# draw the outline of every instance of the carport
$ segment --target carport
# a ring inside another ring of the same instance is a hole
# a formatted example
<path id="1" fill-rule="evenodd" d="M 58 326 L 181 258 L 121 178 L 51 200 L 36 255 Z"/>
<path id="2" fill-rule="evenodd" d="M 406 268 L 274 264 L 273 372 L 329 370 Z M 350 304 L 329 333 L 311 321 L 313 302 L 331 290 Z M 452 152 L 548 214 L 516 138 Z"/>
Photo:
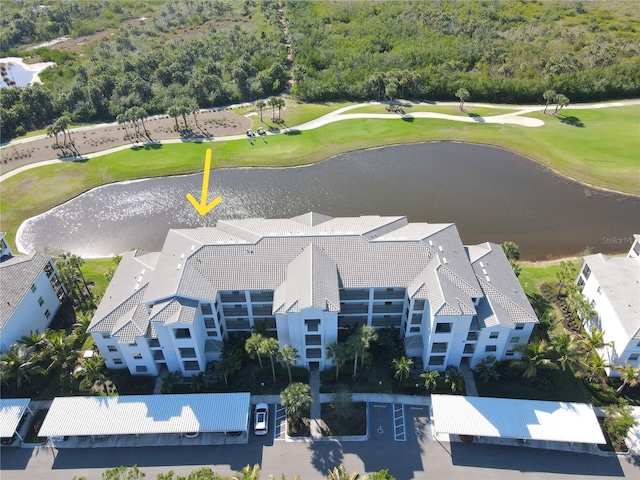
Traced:
<path id="1" fill-rule="evenodd" d="M 25 411 L 32 413 L 28 406 L 31 400 L 27 398 L 20 398 L 18 399 L 0 399 L 0 437 L 5 438 L 13 437 L 15 433 L 21 441 L 24 441 L 17 430 Z"/>
<path id="2" fill-rule="evenodd" d="M 223 393 L 219 394 L 148 395 L 86 397 L 58 397 L 54 399 L 39 432 L 39 436 L 46 437 L 128 435 L 169 434 L 173 433 L 204 432 L 222 433 L 235 432 L 247 432 L 249 427 L 250 401 L 250 393 Z"/>
<path id="3" fill-rule="evenodd" d="M 452 395 L 431 395 L 434 432 L 456 435 L 516 439 L 525 442 L 531 440 L 591 444 L 606 444 L 605 440 L 593 408 L 588 404 L 529 400 L 508 399 L 484 397 L 468 397 Z"/>

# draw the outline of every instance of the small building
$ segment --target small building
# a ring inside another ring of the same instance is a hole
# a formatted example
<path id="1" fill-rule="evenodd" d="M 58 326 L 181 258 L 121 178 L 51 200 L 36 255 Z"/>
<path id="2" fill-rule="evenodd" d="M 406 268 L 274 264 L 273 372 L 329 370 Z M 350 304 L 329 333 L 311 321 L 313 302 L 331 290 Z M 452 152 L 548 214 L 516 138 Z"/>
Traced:
<path id="1" fill-rule="evenodd" d="M 0 302 L 0 353 L 6 352 L 10 346 L 32 331 L 37 331 L 41 332 L 47 328 L 57 312 L 65 295 L 65 291 L 56 271 L 50 256 L 40 252 L 27 255 L 14 256 L 4 237 L 5 233 L 0 233 L 0 291 L 2 300 Z"/>
<path id="2" fill-rule="evenodd" d="M 454 224 L 409 223 L 406 217 L 365 216 L 346 218 L 334 218 L 312 212 L 292 218 L 220 220 L 215 227 L 169 231 L 161 252 L 149 253 L 138 250 L 125 253 L 88 328 L 109 368 L 128 368 L 133 375 L 158 375 L 162 367 L 189 377 L 205 370 L 208 362 L 219 359 L 225 341 L 231 333 L 249 333 L 258 325 L 277 338 L 281 347 L 289 344 L 300 352 L 299 366 L 329 368 L 333 365 L 325 347 L 338 339 L 338 333 L 360 325 L 394 329 L 404 344 L 407 356 L 420 358 L 427 368 L 441 370 L 464 363 L 473 366 L 489 355 L 503 361 L 517 358 L 516 345 L 527 343 L 537 318 L 500 245 L 489 243 L 464 247 Z"/>
<path id="3" fill-rule="evenodd" d="M 627 362 L 637 368 L 640 364 L 640 235 L 634 235 L 631 247 L 626 257 L 614 257 L 598 253 L 584 257 L 576 282 L 585 298 L 590 302 L 597 316 L 587 321 L 585 327 L 589 329 L 594 326 L 605 333 L 604 340 L 610 344 L 599 352 L 608 365 L 623 366 Z M 606 368 L 609 376 L 618 376 L 618 372 L 612 368 Z"/>

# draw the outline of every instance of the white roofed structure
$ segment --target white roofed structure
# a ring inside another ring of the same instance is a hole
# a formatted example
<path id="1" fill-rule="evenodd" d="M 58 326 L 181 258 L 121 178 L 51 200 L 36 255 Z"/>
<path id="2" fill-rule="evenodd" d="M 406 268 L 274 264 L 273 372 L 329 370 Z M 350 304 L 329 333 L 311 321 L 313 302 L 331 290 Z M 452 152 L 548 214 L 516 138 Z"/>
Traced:
<path id="1" fill-rule="evenodd" d="M 577 403 L 478 397 L 469 397 L 453 395 L 431 395 L 434 430 L 439 433 L 515 439 L 594 444 L 605 444 L 606 442 L 594 411 L 590 405 Z"/>
<path id="2" fill-rule="evenodd" d="M 20 421 L 26 410 L 29 410 L 28 406 L 31 400 L 27 398 L 19 398 L 17 399 L 0 399 L 0 437 L 5 438 L 13 436 L 20 423 Z"/>
<path id="3" fill-rule="evenodd" d="M 160 434 L 198 432 L 244 432 L 248 431 L 250 408 L 250 393 L 223 393 L 219 394 L 149 395 L 115 396 L 111 397 L 55 397 L 38 433 L 43 437 L 143 434 Z"/>

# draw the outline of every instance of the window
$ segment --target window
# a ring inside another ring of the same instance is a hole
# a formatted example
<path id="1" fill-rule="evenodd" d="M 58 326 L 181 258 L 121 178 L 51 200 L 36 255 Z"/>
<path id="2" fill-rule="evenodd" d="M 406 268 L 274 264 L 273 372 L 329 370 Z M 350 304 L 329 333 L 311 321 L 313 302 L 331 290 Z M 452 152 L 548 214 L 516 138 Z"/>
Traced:
<path id="1" fill-rule="evenodd" d="M 601 294 L 601 289 L 600 285 L 597 289 L 596 293 L 599 295 Z"/>
<path id="2" fill-rule="evenodd" d="M 321 349 L 319 348 L 309 348 L 307 349 L 306 350 L 306 357 L 309 358 L 321 358 Z"/>
<path id="3" fill-rule="evenodd" d="M 444 365 L 445 357 L 446 356 L 441 356 L 438 355 L 434 356 L 430 356 L 428 364 L 431 365 Z"/>
<path id="4" fill-rule="evenodd" d="M 631 354 L 629 357 L 629 361 L 636 361 L 640 358 L 640 354 Z"/>
<path id="5" fill-rule="evenodd" d="M 44 271 L 49 279 L 53 271 L 53 265 L 52 267 L 51 263 L 47 263 L 44 268 Z"/>
<path id="6" fill-rule="evenodd" d="M 35 293 L 37 289 L 35 285 L 36 284 L 32 284 L 31 289 L 31 291 Z"/>
<path id="7" fill-rule="evenodd" d="M 636 255 L 636 256 L 640 256 L 640 244 L 639 242 L 635 242 L 635 244 L 633 246 L 633 250 Z"/>
<path id="8" fill-rule="evenodd" d="M 584 286 L 585 283 L 583 278 L 581 277 L 579 277 L 577 284 L 580 287 Z"/>
<path id="9" fill-rule="evenodd" d="M 422 320 L 422 314 L 413 314 L 411 321 L 411 325 L 412 324 L 416 325 L 421 324 Z"/>
<path id="10" fill-rule="evenodd" d="M 305 341 L 306 345 L 321 345 L 321 335 L 306 335 L 305 337 Z"/>
<path id="11" fill-rule="evenodd" d="M 524 329 L 524 324 L 522 323 L 516 323 L 515 326 L 515 330 L 520 330 Z"/>
<path id="12" fill-rule="evenodd" d="M 510 343 L 519 343 L 520 341 L 520 337 L 513 337 L 510 339 Z"/>
<path id="13" fill-rule="evenodd" d="M 139 373 L 146 373 L 148 370 L 147 366 L 136 366 L 136 372 Z"/>
<path id="14" fill-rule="evenodd" d="M 116 346 L 112 345 L 108 345 L 108 347 L 107 347 L 109 352 L 117 352 L 118 350 Z"/>
<path id="15" fill-rule="evenodd" d="M 416 333 L 420 332 L 420 328 L 419 326 L 415 326 L 410 328 L 410 333 Z M 406 328 L 406 325 L 405 326 Z"/>
<path id="16" fill-rule="evenodd" d="M 148 343 L 149 347 L 154 348 L 160 347 L 160 344 L 158 339 L 150 339 Z"/>
<path id="17" fill-rule="evenodd" d="M 490 332 L 490 334 L 489 338 L 492 339 L 497 339 L 499 336 L 499 332 L 497 332 L 493 331 L 495 332 Z"/>
<path id="18" fill-rule="evenodd" d="M 590 275 L 590 269 L 588 265 L 586 264 L 585 264 L 582 272 L 585 279 L 588 280 Z"/>
<path id="19" fill-rule="evenodd" d="M 191 338 L 191 334 L 189 329 L 187 328 L 176 328 L 178 329 L 174 329 L 174 334 L 177 339 Z"/>
<path id="20" fill-rule="evenodd" d="M 450 333 L 452 330 L 452 323 L 436 323 L 435 333 Z"/>
<path id="21" fill-rule="evenodd" d="M 110 333 L 106 332 L 102 332 L 102 338 L 107 339 L 111 338 L 110 337 Z"/>
<path id="22" fill-rule="evenodd" d="M 505 355 L 508 356 L 513 356 L 514 354 L 514 350 L 507 350 Z"/>
<path id="23" fill-rule="evenodd" d="M 319 329 L 320 319 L 307 319 L 306 321 L 305 319 L 305 324 L 307 327 L 307 331 L 311 332 L 315 332 L 319 331 Z"/>
<path id="24" fill-rule="evenodd" d="M 143 358 L 141 354 L 139 353 L 135 353 L 133 356 L 133 358 L 137 360 L 141 360 Z"/>
<path id="25" fill-rule="evenodd" d="M 181 357 L 184 358 L 195 358 L 196 356 L 196 352 L 194 348 L 179 348 L 179 352 Z"/>
<path id="26" fill-rule="evenodd" d="M 477 341 L 478 337 L 478 333 L 476 332 L 469 332 L 467 336 L 467 341 Z"/>
<path id="27" fill-rule="evenodd" d="M 49 319 L 51 315 L 50 311 L 47 309 L 44 314 L 47 319 Z"/>
<path id="28" fill-rule="evenodd" d="M 137 342 L 135 340 L 127 345 L 129 345 L 129 346 L 133 347 L 137 346 Z"/>
<path id="29" fill-rule="evenodd" d="M 424 310 L 425 302 L 424 298 L 419 300 L 416 300 L 413 309 L 415 310 L 413 311 L 420 310 Z"/>
<path id="30" fill-rule="evenodd" d="M 497 346 L 495 345 L 487 345 L 485 348 L 485 352 L 496 352 L 497 350 Z"/>
<path id="31" fill-rule="evenodd" d="M 432 353 L 446 353 L 448 347 L 448 343 L 446 342 L 434 342 L 432 348 Z"/>
<path id="32" fill-rule="evenodd" d="M 199 362 L 195 361 L 184 361 L 183 364 L 185 370 L 188 371 L 195 371 L 200 370 Z"/>
<path id="33" fill-rule="evenodd" d="M 41 298 L 43 297 L 39 297 L 37 301 L 40 307 L 41 306 L 42 306 L 44 302 L 45 301 Z"/>
<path id="34" fill-rule="evenodd" d="M 201 310 L 203 315 L 212 315 L 212 309 L 210 304 L 201 304 Z"/>
<path id="35" fill-rule="evenodd" d="M 475 350 L 475 344 L 465 344 L 464 351 L 463 349 L 463 354 L 473 354 Z"/>
<path id="36" fill-rule="evenodd" d="M 114 364 L 119 365 L 123 364 L 123 362 L 121 358 L 116 358 L 112 361 L 114 361 Z"/>
<path id="37" fill-rule="evenodd" d="M 216 325 L 214 319 L 210 317 L 210 318 L 204 318 L 205 328 L 209 329 L 216 328 Z"/>
<path id="38" fill-rule="evenodd" d="M 207 336 L 210 337 L 216 337 L 218 336 L 217 331 L 213 330 L 208 330 L 207 332 Z"/>
<path id="39" fill-rule="evenodd" d="M 640 347 L 640 342 L 638 342 L 636 346 L 636 347 Z"/>

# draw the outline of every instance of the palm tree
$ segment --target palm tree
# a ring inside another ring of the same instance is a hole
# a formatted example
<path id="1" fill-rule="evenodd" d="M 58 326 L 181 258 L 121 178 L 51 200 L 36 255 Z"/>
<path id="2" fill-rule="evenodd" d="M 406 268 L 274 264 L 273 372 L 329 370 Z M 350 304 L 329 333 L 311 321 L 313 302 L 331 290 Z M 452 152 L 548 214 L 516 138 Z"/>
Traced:
<path id="1" fill-rule="evenodd" d="M 55 149 L 58 144 L 58 139 L 59 127 L 57 123 L 55 123 L 48 126 L 47 127 L 46 132 L 49 137 L 54 135 L 55 139 L 55 143 L 54 147 Z"/>
<path id="2" fill-rule="evenodd" d="M 247 465 L 243 468 L 241 472 L 238 472 L 230 478 L 233 480 L 259 480 L 260 474 L 260 468 L 258 464 L 256 464 L 252 467 L 249 465 Z"/>
<path id="3" fill-rule="evenodd" d="M 349 351 L 354 357 L 353 378 L 355 378 L 357 374 L 357 369 L 358 361 L 359 357 L 364 355 L 365 350 L 362 337 L 358 334 L 358 330 L 348 338 L 346 343 Z"/>
<path id="4" fill-rule="evenodd" d="M 268 105 L 272 107 L 272 120 L 275 120 L 275 109 L 278 103 L 278 98 L 274 96 L 270 96 L 267 102 L 269 104 Z"/>
<path id="5" fill-rule="evenodd" d="M 402 385 L 402 381 L 409 376 L 410 372 L 411 365 L 413 365 L 413 361 L 404 356 L 392 360 L 393 367 L 395 371 L 394 378 L 399 378 L 399 389 Z"/>
<path id="6" fill-rule="evenodd" d="M 339 368 L 347 362 L 349 358 L 349 352 L 347 347 L 347 343 L 331 342 L 333 343 L 328 344 L 326 348 L 327 358 L 335 364 L 336 370 L 336 381 L 338 380 L 339 372 Z"/>
<path id="7" fill-rule="evenodd" d="M 169 372 L 162 379 L 161 393 L 165 394 L 169 394 L 173 392 L 178 381 L 181 375 L 177 372 L 173 373 Z"/>
<path id="8" fill-rule="evenodd" d="M 281 405 L 286 406 L 289 417 L 300 419 L 303 411 L 310 407 L 312 400 L 312 396 L 310 386 L 299 382 L 295 382 L 287 386 L 280 394 L 281 400 Z"/>
<path id="9" fill-rule="evenodd" d="M 327 480 L 357 480 L 361 479 L 359 472 L 353 472 L 351 475 L 347 472 L 345 467 L 342 464 L 332 470 L 329 470 Z"/>
<path id="10" fill-rule="evenodd" d="M 46 346 L 46 337 L 49 331 L 45 330 L 44 332 L 40 333 L 36 330 L 36 331 L 31 330 L 29 334 L 23 336 L 18 340 L 18 344 L 26 348 L 31 356 L 35 359 L 35 358 L 40 356 L 43 350 Z"/>
<path id="11" fill-rule="evenodd" d="M 242 361 L 240 357 L 233 353 L 227 353 L 227 351 L 223 351 L 220 362 L 215 362 L 214 366 L 219 375 L 220 375 L 224 378 L 227 388 L 229 388 L 228 377 L 241 368 Z"/>
<path id="12" fill-rule="evenodd" d="M 547 108 L 549 104 L 550 103 L 554 101 L 555 101 L 557 95 L 555 91 L 553 90 L 547 90 L 543 93 L 543 97 L 546 103 L 545 106 L 545 110 L 544 108 L 543 114 L 546 114 Z"/>
<path id="13" fill-rule="evenodd" d="M 515 361 L 516 364 L 523 365 L 525 370 L 522 376 L 530 380 L 536 378 L 540 369 L 557 369 L 558 367 L 549 358 L 551 348 L 545 340 L 539 340 L 541 341 L 517 345 L 514 350 L 522 355 L 522 359 Z"/>
<path id="14" fill-rule="evenodd" d="M 556 113 L 564 107 L 568 105 L 570 102 L 569 98 L 562 94 L 558 94 L 556 98 L 556 106 L 555 113 Z"/>
<path id="15" fill-rule="evenodd" d="M 474 370 L 482 382 L 486 383 L 492 380 L 496 381 L 501 377 L 496 367 L 496 360 L 497 360 L 495 356 L 490 355 L 482 359 L 476 366 Z"/>
<path id="16" fill-rule="evenodd" d="M 61 376 L 70 373 L 74 367 L 76 362 L 81 353 L 74 348 L 75 336 L 67 336 L 64 331 L 50 331 L 46 338 L 46 347 L 44 355 L 50 359 L 50 364 L 47 369 L 47 373 L 53 371 L 60 369 Z"/>
<path id="17" fill-rule="evenodd" d="M 420 376 L 423 380 L 423 386 L 428 390 L 432 391 L 436 388 L 437 384 L 437 380 L 440 376 L 440 374 L 437 370 L 433 370 L 427 369 L 426 372 L 420 374 Z"/>
<path id="18" fill-rule="evenodd" d="M 585 365 L 589 372 L 589 382 L 593 382 L 596 377 L 602 375 L 607 367 L 605 360 L 596 352 L 592 352 L 588 357 Z"/>
<path id="19" fill-rule="evenodd" d="M 136 107 L 136 116 L 140 121 L 144 130 L 146 136 L 147 132 L 146 125 L 145 126 L 144 119 L 148 116 L 148 112 L 142 107 Z"/>
<path id="20" fill-rule="evenodd" d="M 125 139 L 129 138 L 128 128 L 127 127 L 127 123 L 129 119 L 128 112 L 123 112 L 125 113 L 118 114 L 116 118 L 118 124 L 122 124 L 124 126 L 125 130 Z"/>
<path id="21" fill-rule="evenodd" d="M 552 336 L 553 347 L 558 355 L 558 361 L 563 371 L 564 371 L 568 368 L 575 372 L 582 370 L 583 366 L 583 353 L 578 342 L 575 337 L 565 330 L 562 331 L 562 332 L 556 335 Z"/>
<path id="22" fill-rule="evenodd" d="M 359 331 L 359 336 L 360 335 L 363 347 L 363 351 L 361 357 L 361 368 L 365 367 L 364 366 L 364 354 L 370 347 L 372 343 L 378 340 L 378 335 L 374 328 L 370 326 L 362 326 Z"/>
<path id="23" fill-rule="evenodd" d="M 192 377 L 191 388 L 192 393 L 198 393 L 202 391 L 206 388 L 207 384 L 204 372 L 200 372 Z"/>
<path id="24" fill-rule="evenodd" d="M 596 352 L 604 347 L 611 346 L 611 343 L 604 341 L 605 331 L 600 331 L 596 326 L 592 326 L 590 330 L 586 333 L 582 335 L 581 342 L 584 349 L 588 352 Z"/>
<path id="25" fill-rule="evenodd" d="M 100 356 L 94 356 L 87 359 L 84 363 L 84 369 L 77 375 L 84 377 L 80 383 L 80 387 L 87 390 L 92 389 L 94 385 L 102 387 L 107 394 L 106 383 L 108 379 L 103 358 Z"/>
<path id="26" fill-rule="evenodd" d="M 264 338 L 261 334 L 257 333 L 253 333 L 245 342 L 245 349 L 251 359 L 253 359 L 257 356 L 261 370 L 263 366 L 261 359 L 261 345 Z"/>
<path id="27" fill-rule="evenodd" d="M 369 83 L 376 89 L 377 93 L 377 100 L 380 101 L 381 99 L 382 93 L 382 89 L 384 78 L 384 74 L 380 72 L 375 72 L 370 76 Z"/>
<path id="28" fill-rule="evenodd" d="M 460 102 L 459 108 L 462 112 L 463 111 L 464 103 L 470 96 L 469 91 L 465 88 L 460 88 L 456 91 L 455 96 L 459 98 Z"/>
<path id="29" fill-rule="evenodd" d="M 56 122 L 58 126 L 59 131 L 63 132 L 64 138 L 64 144 L 66 147 L 67 143 L 67 134 L 70 121 L 69 117 L 65 115 L 62 115 Z M 70 138 L 70 132 L 69 134 L 69 140 Z"/>
<path id="30" fill-rule="evenodd" d="M 73 325 L 73 335 L 76 337 L 78 346 L 82 347 L 88 336 L 87 330 L 91 322 L 91 314 L 80 312 L 76 314 L 76 321 Z"/>
<path id="31" fill-rule="evenodd" d="M 506 241 L 501 244 L 502 249 L 504 252 L 508 260 L 513 261 L 518 261 L 520 258 L 520 253 L 519 246 L 513 242 L 509 241 Z"/>
<path id="32" fill-rule="evenodd" d="M 279 344 L 277 339 L 270 337 L 263 337 L 262 341 L 259 348 L 259 355 L 263 354 L 269 357 L 271 362 L 273 378 L 274 384 L 276 381 L 274 361 L 274 358 L 279 351 Z"/>
<path id="33" fill-rule="evenodd" d="M 256 104 L 256 108 L 258 108 L 260 113 L 260 121 L 263 122 L 263 109 L 266 105 L 266 102 L 263 100 L 257 100 L 255 106 Z"/>
<path id="34" fill-rule="evenodd" d="M 278 120 L 281 121 L 281 113 L 282 107 L 283 109 L 285 105 L 285 101 L 284 99 L 280 97 L 276 97 L 277 102 L 276 105 L 278 109 Z"/>
<path id="35" fill-rule="evenodd" d="M 449 384 L 452 392 L 462 391 L 464 387 L 464 377 L 459 371 L 454 368 L 448 368 L 445 374 L 445 382 Z"/>
<path id="36" fill-rule="evenodd" d="M 291 367 L 294 364 L 301 358 L 297 349 L 289 345 L 284 345 L 278 354 L 279 360 L 283 362 L 286 366 L 288 371 L 289 377 L 290 382 L 292 382 Z"/>
<path id="37" fill-rule="evenodd" d="M 624 381 L 616 391 L 616 393 L 621 394 L 627 386 L 632 388 L 640 384 L 640 367 L 635 367 L 630 364 L 628 360 L 623 367 L 618 366 L 614 366 L 614 369 L 620 374 L 620 378 Z"/>
<path id="38" fill-rule="evenodd" d="M 176 131 L 180 132 L 180 129 L 177 118 L 180 114 L 180 110 L 177 105 L 173 105 L 166 111 L 169 116 L 174 118 L 176 126 Z"/>
<path id="39" fill-rule="evenodd" d="M 0 381 L 5 384 L 8 388 L 15 386 L 19 389 L 26 383 L 31 384 L 32 377 L 36 375 L 45 375 L 45 370 L 37 364 L 34 358 L 30 355 L 28 350 L 19 346 L 14 343 L 0 358 Z"/>

